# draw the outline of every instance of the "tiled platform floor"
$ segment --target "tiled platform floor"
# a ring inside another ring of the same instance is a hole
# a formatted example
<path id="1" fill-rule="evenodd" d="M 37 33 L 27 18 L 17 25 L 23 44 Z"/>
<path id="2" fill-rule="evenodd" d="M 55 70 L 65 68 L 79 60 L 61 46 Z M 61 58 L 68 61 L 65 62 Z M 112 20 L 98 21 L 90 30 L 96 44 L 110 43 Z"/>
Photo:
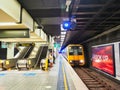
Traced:
<path id="1" fill-rule="evenodd" d="M 32 70 L 24 71 L 26 70 L 20 71 L 15 70 L 7 71 L 0 71 L 0 90 L 65 90 L 66 87 L 64 85 L 64 80 L 63 76 L 64 76 L 62 67 L 64 67 L 64 68 L 66 75 L 67 82 L 68 86 L 68 90 L 79 90 L 79 89 L 75 87 L 80 87 L 80 89 L 80 90 L 89 90 L 87 89 L 86 89 L 85 84 L 84 86 L 82 82 L 81 82 L 79 78 L 76 81 L 75 71 L 74 73 L 72 68 L 67 62 L 62 56 L 63 55 L 59 55 L 57 59 L 56 60 L 56 64 L 54 64 L 52 68 L 51 67 L 49 71 L 43 71 L 39 69 L 40 70 Z M 82 86 L 83 88 L 83 89 L 81 89 Z M 71 69 L 69 68 L 71 67 Z M 85 87 L 85 89 L 84 88 Z"/>
<path id="2" fill-rule="evenodd" d="M 54 66 L 54 67 L 51 68 L 50 71 L 35 70 L 25 71 L 19 71 L 15 70 L 7 71 L 0 71 L 0 90 L 57 90 L 57 86 L 58 72 L 58 64 L 57 62 Z"/>

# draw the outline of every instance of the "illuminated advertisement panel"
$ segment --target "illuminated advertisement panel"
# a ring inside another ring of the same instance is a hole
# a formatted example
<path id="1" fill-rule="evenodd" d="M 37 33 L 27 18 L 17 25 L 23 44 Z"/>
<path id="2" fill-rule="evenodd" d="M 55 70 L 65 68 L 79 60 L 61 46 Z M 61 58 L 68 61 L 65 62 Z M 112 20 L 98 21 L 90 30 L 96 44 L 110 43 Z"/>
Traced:
<path id="1" fill-rule="evenodd" d="M 114 55 L 113 49 L 113 45 L 105 45 L 107 46 L 102 46 L 92 47 L 92 66 L 96 68 L 109 74 L 115 76 L 114 63 L 114 57 L 113 53 Z"/>

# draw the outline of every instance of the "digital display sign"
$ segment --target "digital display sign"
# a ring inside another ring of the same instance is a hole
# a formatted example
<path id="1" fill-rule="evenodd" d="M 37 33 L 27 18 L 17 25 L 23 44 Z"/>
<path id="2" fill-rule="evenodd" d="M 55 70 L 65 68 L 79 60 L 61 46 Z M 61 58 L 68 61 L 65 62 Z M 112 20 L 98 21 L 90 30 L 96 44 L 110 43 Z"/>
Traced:
<path id="1" fill-rule="evenodd" d="M 92 66 L 96 68 L 109 74 L 115 76 L 114 61 L 114 50 L 113 45 L 105 45 L 107 46 L 102 46 L 92 47 Z"/>

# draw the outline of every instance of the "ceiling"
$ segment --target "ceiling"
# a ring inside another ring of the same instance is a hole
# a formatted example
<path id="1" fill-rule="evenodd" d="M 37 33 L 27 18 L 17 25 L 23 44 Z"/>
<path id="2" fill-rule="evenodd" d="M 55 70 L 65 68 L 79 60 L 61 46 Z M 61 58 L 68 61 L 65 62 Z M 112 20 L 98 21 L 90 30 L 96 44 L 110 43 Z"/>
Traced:
<path id="1" fill-rule="evenodd" d="M 60 29 L 60 25 L 62 21 L 62 17 L 64 13 L 65 9 L 65 0 L 17 0 L 21 3 L 22 7 L 26 9 L 37 23 L 39 24 L 39 28 L 43 27 L 44 32 L 49 35 L 54 36 L 59 36 L 61 31 Z"/>
<path id="2" fill-rule="evenodd" d="M 63 47 L 64 47 L 70 43 L 81 43 L 97 35 L 114 27 L 120 25 L 120 0 L 67 0 L 68 1 L 72 1 L 71 5 L 69 7 L 69 12 L 68 12 L 70 20 L 72 16 L 76 21 L 76 26 L 73 30 L 67 31 L 65 39 L 63 43 Z M 45 28 L 42 29 L 49 35 L 56 36 L 60 35 L 61 31 L 60 29 L 60 25 L 62 21 L 62 18 L 67 16 L 66 11 L 65 13 L 66 5 L 65 7 L 66 0 L 22 0 L 18 0 L 21 4 L 30 14 L 37 22 L 39 25 L 40 27 L 41 25 Z"/>
<path id="3" fill-rule="evenodd" d="M 16 22 L 18 21 L 14 19 L 5 12 L 4 11 L 0 9 L 0 22 Z M 28 28 L 23 24 L 16 25 L 18 24 L 14 25 L 7 25 L 9 26 L 4 25 L 0 25 L 0 30 L 9 29 L 14 29 L 19 28 L 23 29 Z"/>
<path id="4" fill-rule="evenodd" d="M 120 25 L 120 0 L 73 0 L 73 1 L 70 7 L 70 17 L 74 17 L 75 20 L 76 18 L 76 28 L 73 30 L 67 31 L 66 37 L 64 41 L 63 46 L 64 47 L 70 43 L 82 43 L 93 37 L 106 31 L 109 30 L 114 27 Z"/>

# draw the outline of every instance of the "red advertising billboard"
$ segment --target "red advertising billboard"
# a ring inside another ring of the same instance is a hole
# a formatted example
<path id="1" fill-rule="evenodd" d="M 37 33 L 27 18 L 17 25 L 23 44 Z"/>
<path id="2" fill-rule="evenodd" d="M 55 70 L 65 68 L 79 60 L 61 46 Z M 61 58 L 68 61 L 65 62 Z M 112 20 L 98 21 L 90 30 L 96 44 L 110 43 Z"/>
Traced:
<path id="1" fill-rule="evenodd" d="M 102 46 L 92 47 L 92 66 L 96 68 L 109 74 L 114 76 L 115 75 L 114 62 L 114 52 L 113 48 L 114 50 L 113 45 L 105 45 L 107 46 Z"/>

